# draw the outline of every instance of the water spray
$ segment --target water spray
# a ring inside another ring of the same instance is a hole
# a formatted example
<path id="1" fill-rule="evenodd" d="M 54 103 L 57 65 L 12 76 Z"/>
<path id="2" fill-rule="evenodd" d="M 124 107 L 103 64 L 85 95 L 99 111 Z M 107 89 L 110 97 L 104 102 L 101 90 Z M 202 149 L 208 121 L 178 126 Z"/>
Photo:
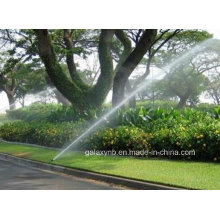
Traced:
<path id="1" fill-rule="evenodd" d="M 75 145 L 81 140 L 92 133 L 94 130 L 110 116 L 114 113 L 121 107 L 129 100 L 133 97 L 139 92 L 144 89 L 149 82 L 142 82 L 137 89 L 132 92 L 126 97 L 116 106 L 103 116 L 91 126 L 83 133 L 70 144 L 58 153 L 51 161 L 53 161 L 60 157 L 63 154 L 70 149 Z M 171 64 L 166 65 L 164 69 L 169 70 L 185 60 L 195 54 L 204 50 L 204 46 L 211 40 L 209 39 L 197 45 L 190 50 L 185 53 L 170 63 Z M 165 74 L 162 70 L 160 73 L 162 77 L 162 79 L 165 75 Z"/>
<path id="2" fill-rule="evenodd" d="M 96 122 L 90 127 L 89 127 L 87 131 L 82 134 L 70 144 L 53 158 L 51 161 L 53 161 L 57 159 L 59 157 L 74 145 L 80 141 L 80 140 L 86 136 L 87 136 L 92 133 L 95 128 L 99 126 L 102 122 L 106 121 L 106 119 L 114 113 L 121 107 L 129 100 L 139 92 L 145 87 L 146 87 L 146 82 L 145 82 L 141 84 L 140 87 L 131 93 L 122 101 L 116 106 L 103 116 Z"/>

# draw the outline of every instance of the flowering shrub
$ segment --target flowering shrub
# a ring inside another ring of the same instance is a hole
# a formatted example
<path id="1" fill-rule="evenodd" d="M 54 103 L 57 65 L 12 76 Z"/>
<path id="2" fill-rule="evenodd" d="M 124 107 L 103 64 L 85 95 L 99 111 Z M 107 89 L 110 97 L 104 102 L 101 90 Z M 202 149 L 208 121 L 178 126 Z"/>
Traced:
<path id="1" fill-rule="evenodd" d="M 91 149 L 108 150 L 116 150 L 114 151 L 123 150 L 149 150 L 149 146 L 147 134 L 142 130 L 136 127 L 121 126 L 114 129 L 112 128 L 108 128 L 104 130 L 100 130 L 92 135 L 86 140 L 87 144 Z"/>
<path id="2" fill-rule="evenodd" d="M 0 127 L 0 137 L 4 139 L 4 140 L 20 142 L 27 143 L 35 144 L 52 147 L 61 147 L 65 144 L 73 139 L 77 136 L 82 132 L 84 128 L 84 124 L 82 123 L 75 123 L 65 122 L 57 124 L 45 122 L 37 122 L 39 123 L 33 122 L 29 123 L 25 122 L 16 122 L 12 123 L 6 124 Z"/>
<path id="3" fill-rule="evenodd" d="M 207 160 L 220 161 L 220 121 L 212 117 L 211 115 L 189 110 L 189 115 L 186 109 L 183 113 L 187 115 L 182 115 L 178 112 L 173 117 L 164 115 L 164 117 L 159 117 L 158 119 L 146 121 L 145 124 L 141 123 L 142 129 L 134 126 L 120 126 L 113 129 L 109 128 L 103 131 L 102 130 L 93 135 L 89 141 L 88 145 L 93 149 L 106 150 L 147 150 L 145 149 L 158 151 L 165 150 L 170 151 L 174 150 L 181 151 L 186 151 L 195 150 L 195 155 L 191 156 L 187 155 L 180 155 L 175 159 L 180 158 L 199 160 Z"/>
<path id="4" fill-rule="evenodd" d="M 209 121 L 199 122 L 185 126 L 181 124 L 173 124 L 173 127 L 163 128 L 158 129 L 152 128 L 152 133 L 148 133 L 149 143 L 152 149 L 156 149 L 159 150 L 163 149 L 170 150 L 195 150 L 196 155 L 192 157 L 194 158 L 187 157 L 187 159 L 201 160 L 205 159 L 206 160 L 220 161 L 220 122 L 215 120 Z"/>
<path id="5" fill-rule="evenodd" d="M 107 125 L 111 128 L 101 129 L 93 134 L 82 143 L 85 148 L 101 150 L 154 150 L 158 151 L 163 150 L 195 150 L 195 156 L 184 156 L 185 159 L 200 160 L 207 160 L 220 161 L 220 120 L 218 114 L 218 109 L 213 109 L 213 111 L 207 112 L 192 109 L 178 110 L 173 109 L 167 110 L 162 109 L 150 110 L 141 108 L 135 110 L 119 111 L 113 123 Z M 36 144 L 55 147 L 60 147 L 72 140 L 84 131 L 88 127 L 85 122 L 64 122 L 54 123 L 42 121 L 36 122 L 16 122 L 4 125 L 0 127 L 0 137 L 6 140 L 23 142 Z"/>

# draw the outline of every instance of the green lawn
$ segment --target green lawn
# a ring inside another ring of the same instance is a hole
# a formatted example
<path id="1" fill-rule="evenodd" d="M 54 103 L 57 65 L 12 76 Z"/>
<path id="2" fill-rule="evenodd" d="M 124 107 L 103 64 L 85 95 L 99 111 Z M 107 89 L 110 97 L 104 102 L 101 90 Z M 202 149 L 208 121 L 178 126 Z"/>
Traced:
<path id="1" fill-rule="evenodd" d="M 57 164 L 69 167 L 83 169 L 92 171 L 102 173 L 149 181 L 183 187 L 197 189 L 220 189 L 220 164 L 215 163 L 197 162 L 172 161 L 159 159 L 142 159 L 123 157 L 116 157 L 110 156 L 106 157 L 102 156 L 86 156 L 82 154 L 72 153 L 67 154 L 66 156 L 53 162 L 49 161 L 57 154 L 56 150 L 45 149 L 34 147 L 0 143 L 0 152 L 7 153 L 13 155 L 43 162 Z"/>

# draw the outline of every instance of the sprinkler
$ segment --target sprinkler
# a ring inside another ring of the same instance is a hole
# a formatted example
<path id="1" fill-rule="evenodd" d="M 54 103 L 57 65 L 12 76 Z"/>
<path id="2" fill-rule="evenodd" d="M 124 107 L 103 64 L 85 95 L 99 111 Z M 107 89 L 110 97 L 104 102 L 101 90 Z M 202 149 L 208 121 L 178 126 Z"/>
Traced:
<path id="1" fill-rule="evenodd" d="M 126 97 L 116 106 L 113 108 L 103 116 L 100 118 L 93 124 L 83 133 L 78 137 L 71 143 L 57 154 L 52 160 L 53 161 L 60 157 L 63 154 L 74 146 L 80 142 L 80 140 L 81 140 L 89 135 L 103 123 L 108 117 L 112 115 L 129 100 L 146 87 L 146 84 L 150 82 L 147 82 L 143 81 L 136 90 L 133 91 Z M 196 46 L 177 58 L 173 61 L 165 66 L 164 69 L 170 69 L 174 67 L 180 63 L 187 59 L 196 53 L 197 53 L 203 49 L 202 46 L 206 45 L 210 40 L 210 39 L 203 42 Z M 164 77 L 165 73 L 164 71 L 162 72 L 160 72 L 160 76 L 163 77 Z"/>

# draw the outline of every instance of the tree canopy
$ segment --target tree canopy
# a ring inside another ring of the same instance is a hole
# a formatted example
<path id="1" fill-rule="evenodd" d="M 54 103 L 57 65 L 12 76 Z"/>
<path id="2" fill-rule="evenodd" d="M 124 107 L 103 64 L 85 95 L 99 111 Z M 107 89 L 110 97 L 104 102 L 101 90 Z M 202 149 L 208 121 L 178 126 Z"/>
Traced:
<path id="1" fill-rule="evenodd" d="M 164 67 L 200 43 L 205 42 L 213 36 L 206 31 L 201 30 L 165 29 L 156 30 L 150 29 L 128 29 L 124 30 L 118 29 L 112 30 L 108 29 L 102 30 L 73 29 L 57 30 L 45 30 L 41 29 L 35 30 L 12 29 L 10 30 L 0 30 L 0 36 L 1 50 L 0 57 L 1 61 L 0 80 L 0 90 L 5 92 L 9 100 L 10 106 L 14 107 L 15 100 L 19 100 L 22 104 L 26 95 L 43 89 L 48 86 L 56 88 L 55 92 L 58 100 L 64 104 L 71 103 L 74 108 L 80 112 L 86 110 L 99 108 L 104 102 L 110 90 L 113 89 L 112 102 L 113 106 L 117 105 L 125 96 L 125 91 L 131 92 L 138 88 L 139 84 L 145 80 L 147 81 L 152 68 L 162 69 L 167 75 L 162 82 L 155 83 L 155 88 L 161 87 L 158 91 L 158 96 L 162 91 L 170 97 L 175 96 L 186 101 L 181 101 L 180 107 L 185 106 L 187 100 L 198 97 L 202 93 L 203 89 L 209 91 L 209 97 L 213 97 L 213 92 L 214 86 L 210 87 L 215 80 L 209 78 L 210 86 L 208 87 L 204 86 L 207 82 L 207 73 L 213 70 L 218 71 L 220 44 L 217 40 L 207 44 L 200 44 L 202 49 L 194 56 L 187 59 L 182 63 L 176 64 L 170 70 L 165 70 Z M 145 70 L 138 74 L 134 71 L 141 65 Z M 197 83 L 188 83 L 192 79 L 197 79 Z M 131 106 L 135 106 L 135 99 L 133 99 Z M 91 62 L 91 55 L 95 58 Z"/>

